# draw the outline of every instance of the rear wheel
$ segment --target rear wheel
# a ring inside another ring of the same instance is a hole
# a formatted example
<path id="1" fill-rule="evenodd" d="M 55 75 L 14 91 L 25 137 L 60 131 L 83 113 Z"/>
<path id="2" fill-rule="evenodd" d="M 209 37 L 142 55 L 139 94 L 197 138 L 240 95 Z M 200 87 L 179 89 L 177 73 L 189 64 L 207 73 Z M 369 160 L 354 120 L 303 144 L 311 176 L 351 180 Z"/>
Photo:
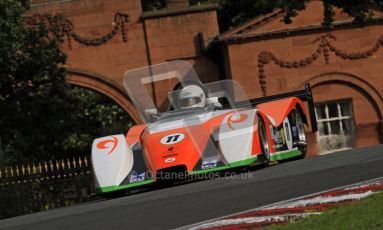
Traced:
<path id="1" fill-rule="evenodd" d="M 263 161 L 266 165 L 269 163 L 270 159 L 270 150 L 267 136 L 265 124 L 261 117 L 259 115 L 258 118 L 258 130 L 259 140 L 261 148 Z"/>
<path id="2" fill-rule="evenodd" d="M 298 140 L 297 145 L 299 150 L 301 151 L 302 155 L 301 155 L 298 157 L 302 159 L 305 157 L 307 150 L 307 141 L 306 134 L 304 129 L 304 125 L 301 113 L 300 112 L 295 110 L 294 113 L 293 111 L 296 126 L 298 135 Z"/>

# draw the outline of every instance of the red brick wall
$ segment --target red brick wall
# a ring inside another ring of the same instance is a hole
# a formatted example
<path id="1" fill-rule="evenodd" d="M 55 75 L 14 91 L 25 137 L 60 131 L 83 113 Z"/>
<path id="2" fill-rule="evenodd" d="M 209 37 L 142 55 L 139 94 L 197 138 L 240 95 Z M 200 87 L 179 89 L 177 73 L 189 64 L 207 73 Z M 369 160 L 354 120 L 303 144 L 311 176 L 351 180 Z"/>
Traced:
<path id="1" fill-rule="evenodd" d="M 68 55 L 67 67 L 85 70 L 105 76 L 109 80 L 117 85 L 121 85 L 122 74 L 128 69 L 141 66 L 146 64 L 145 46 L 143 38 L 143 31 L 142 24 L 138 22 L 141 12 L 141 5 L 139 0 L 110 0 L 106 1 L 100 0 L 82 0 L 80 1 L 73 1 L 34 6 L 28 14 L 33 14 L 37 13 L 42 14 L 48 13 L 54 15 L 58 13 L 62 14 L 73 23 L 74 31 L 79 35 L 86 38 L 93 38 L 100 37 L 108 33 L 112 30 L 115 13 L 119 11 L 126 12 L 129 16 L 129 22 L 126 26 L 128 39 L 127 42 L 123 42 L 120 32 L 108 42 L 99 46 L 87 46 L 74 41 L 71 42 L 72 48 L 68 48 L 68 42 L 65 38 L 62 48 Z"/>
<path id="2" fill-rule="evenodd" d="M 354 118 L 356 126 L 356 146 L 364 146 L 380 143 L 380 139 L 378 127 L 383 109 L 382 91 L 383 91 L 382 73 L 383 69 L 383 40 L 383 25 L 375 25 L 362 28 L 346 29 L 335 30 L 330 32 L 333 38 L 325 38 L 338 49 L 349 53 L 357 53 L 367 51 L 377 45 L 376 52 L 369 57 L 356 60 L 344 60 L 329 49 L 328 64 L 322 51 L 314 62 L 303 67 L 282 68 L 271 61 L 263 66 L 266 84 L 267 95 L 275 94 L 303 88 L 304 84 L 308 82 L 313 85 L 314 98 L 316 102 L 323 102 L 349 98 L 352 98 Z M 228 45 L 229 52 L 231 77 L 245 87 L 248 98 L 261 97 L 262 93 L 260 82 L 260 72 L 258 57 L 264 51 L 270 52 L 280 59 L 286 61 L 298 61 L 311 56 L 319 46 L 320 41 L 314 42 L 318 37 L 327 34 L 323 33 L 311 33 L 313 34 L 281 37 L 272 39 L 266 39 L 258 41 L 241 41 Z"/>
<path id="3" fill-rule="evenodd" d="M 81 37 L 89 39 L 99 38 L 111 32 L 115 26 L 115 13 L 121 12 L 129 16 L 128 22 L 123 23 L 127 37 L 125 42 L 120 27 L 119 27 L 115 36 L 103 44 L 95 46 L 88 46 L 75 41 L 72 36 L 68 42 L 68 37 L 64 36 L 62 47 L 68 56 L 67 67 L 78 70 L 94 77 L 101 77 L 103 81 L 93 81 L 88 87 L 103 93 L 108 92 L 109 87 L 101 82 L 105 81 L 123 90 L 122 83 L 123 73 L 128 70 L 166 61 L 174 59 L 185 59 L 194 65 L 199 75 L 206 81 L 212 81 L 218 79 L 217 68 L 213 62 L 203 55 L 196 38 L 197 33 L 203 33 L 205 42 L 207 42 L 219 33 L 215 7 L 212 6 L 182 9 L 173 9 L 154 12 L 155 16 L 145 16 L 148 12 L 142 13 L 140 0 L 89 0 L 57 1 L 38 1 L 32 2 L 32 9 L 24 15 L 27 16 L 48 14 L 52 15 L 61 14 L 72 23 L 74 32 Z M 83 82 L 90 82 L 83 79 L 79 79 L 74 76 L 70 82 L 84 86 Z M 149 53 L 152 60 L 148 60 L 144 29 L 144 20 L 145 20 Z M 121 104 L 129 112 L 132 108 L 131 102 Z M 115 99 L 116 95 L 111 93 L 110 98 Z M 118 101 L 127 100 L 122 96 Z M 158 91 L 167 91 L 170 89 L 162 89 Z"/>
<path id="4" fill-rule="evenodd" d="M 152 63 L 160 63 L 168 60 L 177 59 L 185 59 L 191 62 L 202 79 L 206 82 L 217 80 L 218 78 L 216 66 L 203 55 L 201 48 L 198 43 L 197 34 L 202 33 L 204 37 L 205 46 L 211 38 L 212 39 L 219 34 L 216 12 L 214 11 L 209 12 L 201 12 L 190 14 L 185 14 L 158 18 L 148 19 L 146 21 L 150 51 L 152 60 Z"/>

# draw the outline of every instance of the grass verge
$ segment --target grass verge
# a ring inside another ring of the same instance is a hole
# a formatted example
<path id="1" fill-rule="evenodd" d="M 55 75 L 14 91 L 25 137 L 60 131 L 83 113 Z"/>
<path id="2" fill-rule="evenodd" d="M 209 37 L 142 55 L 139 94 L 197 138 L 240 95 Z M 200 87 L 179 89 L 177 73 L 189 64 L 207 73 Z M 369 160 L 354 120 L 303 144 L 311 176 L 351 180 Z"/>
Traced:
<path id="1" fill-rule="evenodd" d="M 290 230 L 325 229 L 335 229 L 339 230 L 343 229 L 347 230 L 354 229 L 364 229 L 383 230 L 383 193 L 381 192 L 370 196 L 354 204 L 341 205 L 327 210 L 322 214 L 317 216 L 312 216 L 305 218 L 283 225 L 274 225 L 264 228 L 268 230 Z"/>

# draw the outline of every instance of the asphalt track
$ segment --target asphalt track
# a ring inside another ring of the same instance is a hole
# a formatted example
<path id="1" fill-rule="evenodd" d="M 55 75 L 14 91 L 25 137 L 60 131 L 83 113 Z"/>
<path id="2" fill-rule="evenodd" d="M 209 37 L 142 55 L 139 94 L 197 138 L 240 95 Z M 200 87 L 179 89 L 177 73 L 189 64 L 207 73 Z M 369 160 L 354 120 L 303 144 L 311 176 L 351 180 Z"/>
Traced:
<path id="1" fill-rule="evenodd" d="M 239 173 L 234 176 L 185 184 L 153 191 L 130 195 L 120 198 L 90 203 L 17 217 L 0 221 L 0 228 L 15 229 L 37 229 L 41 230 L 64 229 L 161 229 L 176 228 L 234 213 L 305 195 L 383 176 L 383 145 L 361 149 L 355 149 L 323 156 L 280 164 L 248 172 Z"/>

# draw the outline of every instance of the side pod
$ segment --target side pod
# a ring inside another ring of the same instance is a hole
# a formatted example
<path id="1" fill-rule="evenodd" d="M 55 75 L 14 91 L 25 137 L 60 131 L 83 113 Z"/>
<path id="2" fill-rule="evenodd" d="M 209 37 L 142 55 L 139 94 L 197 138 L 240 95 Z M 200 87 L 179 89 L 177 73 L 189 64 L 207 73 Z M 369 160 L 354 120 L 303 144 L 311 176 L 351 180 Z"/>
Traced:
<path id="1" fill-rule="evenodd" d="M 116 186 L 120 185 L 122 181 L 126 178 L 132 169 L 133 165 L 133 154 L 128 144 L 125 139 L 124 135 L 120 134 L 121 135 L 114 135 L 100 138 L 93 140 L 92 151 L 92 162 L 96 183 L 96 187 L 103 188 L 111 186 Z"/>

